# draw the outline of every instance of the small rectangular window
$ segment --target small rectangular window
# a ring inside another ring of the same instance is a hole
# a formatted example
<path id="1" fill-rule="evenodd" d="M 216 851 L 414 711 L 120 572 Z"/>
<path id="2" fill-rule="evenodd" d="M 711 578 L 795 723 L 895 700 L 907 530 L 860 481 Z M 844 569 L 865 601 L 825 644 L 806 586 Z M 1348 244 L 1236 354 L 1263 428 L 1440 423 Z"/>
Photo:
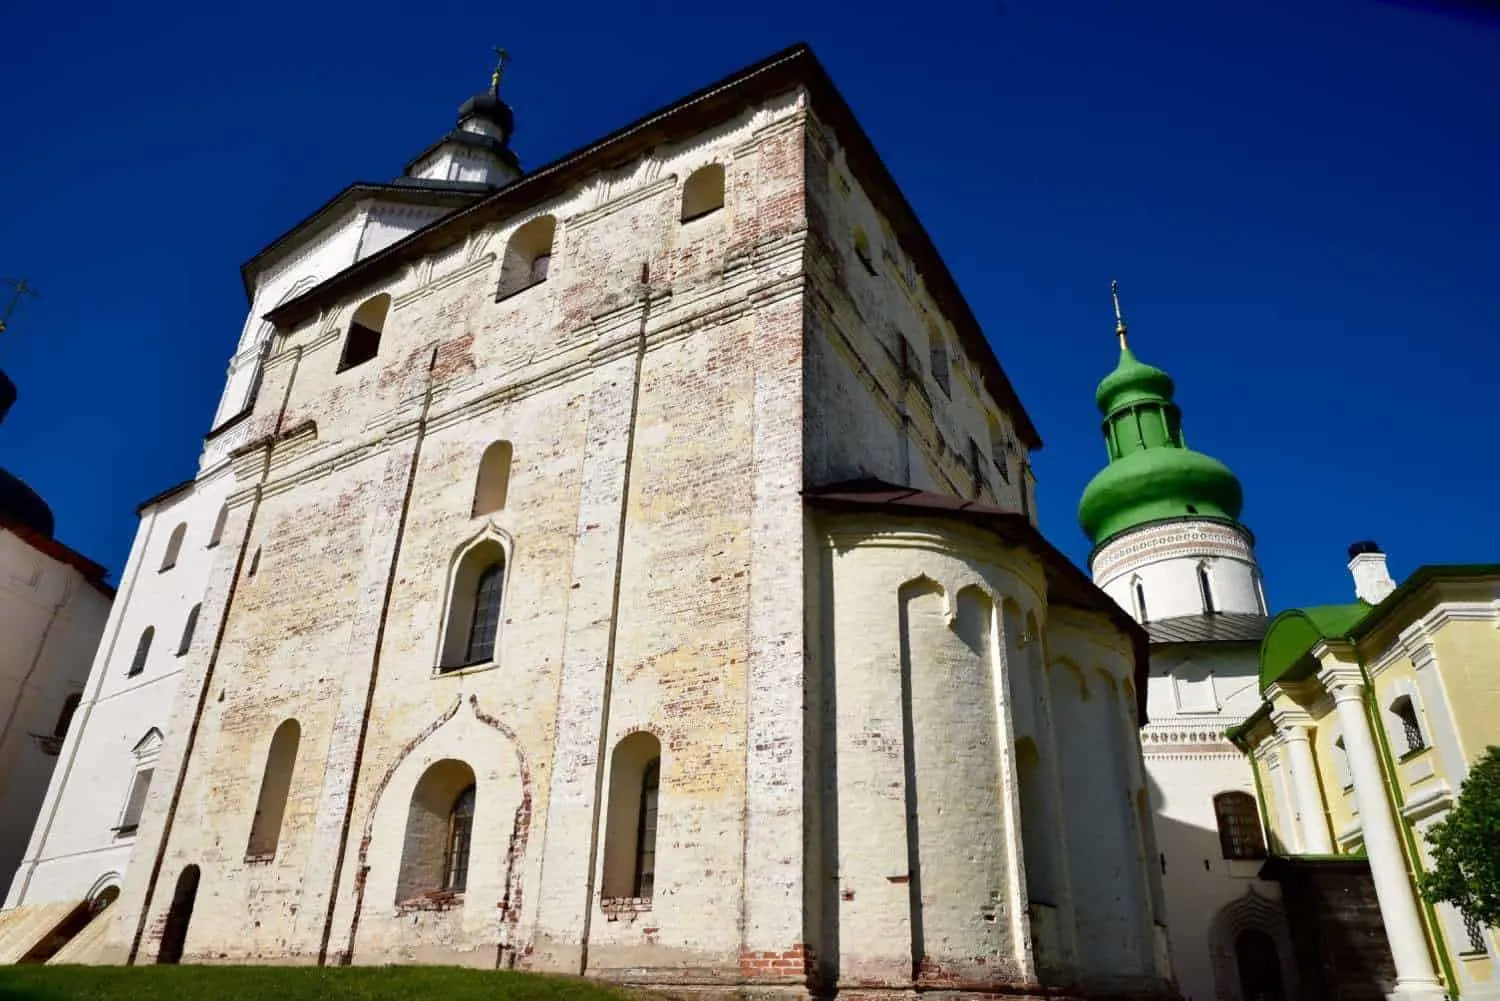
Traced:
<path id="1" fill-rule="evenodd" d="M 971 437 L 968 442 L 969 448 L 968 460 L 975 494 L 977 497 L 984 485 L 983 464 L 983 457 L 981 448 L 978 442 Z"/>
<path id="2" fill-rule="evenodd" d="M 147 768 L 136 773 L 128 797 L 124 814 L 116 832 L 124 836 L 137 831 L 155 769 Z"/>

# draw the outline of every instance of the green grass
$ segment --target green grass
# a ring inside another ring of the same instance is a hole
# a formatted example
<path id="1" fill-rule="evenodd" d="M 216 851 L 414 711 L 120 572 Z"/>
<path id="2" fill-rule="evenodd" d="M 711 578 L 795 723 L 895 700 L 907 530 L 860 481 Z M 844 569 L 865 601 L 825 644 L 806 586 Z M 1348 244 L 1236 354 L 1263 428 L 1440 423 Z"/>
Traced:
<path id="1" fill-rule="evenodd" d="M 503 971 L 487 971 L 440 967 L 378 967 L 154 966 L 129 967 L 43 966 L 0 967 L 0 1001 L 195 1001 L 200 998 L 218 1001 L 344 1001 L 423 1001 L 522 1001 L 628 1001 L 634 996 L 604 985 L 578 979 Z"/>

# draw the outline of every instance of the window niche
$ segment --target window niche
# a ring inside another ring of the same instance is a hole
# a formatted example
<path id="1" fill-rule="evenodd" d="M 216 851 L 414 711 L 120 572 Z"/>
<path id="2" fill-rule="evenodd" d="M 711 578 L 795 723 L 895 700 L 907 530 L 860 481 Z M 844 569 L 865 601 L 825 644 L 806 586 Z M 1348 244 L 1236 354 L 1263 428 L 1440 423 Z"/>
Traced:
<path id="1" fill-rule="evenodd" d="M 507 244 L 502 262 L 500 280 L 496 296 L 497 301 L 519 293 L 545 281 L 549 277 L 556 227 L 555 216 L 545 215 L 529 221 L 516 230 Z"/>
<path id="2" fill-rule="evenodd" d="M 487 447 L 480 460 L 471 515 L 477 517 L 504 509 L 506 504 L 513 453 L 511 442 L 501 440 L 493 443 Z"/>
<path id="3" fill-rule="evenodd" d="M 725 202 L 725 174 L 723 166 L 718 164 L 709 164 L 693 172 L 684 183 L 680 221 L 687 223 L 714 213 L 723 207 Z"/>
<path id="4" fill-rule="evenodd" d="M 605 901 L 628 899 L 649 903 L 654 894 L 660 782 L 661 746 L 652 733 L 638 732 L 627 736 L 617 744 L 611 759 L 601 894 Z"/>
<path id="5" fill-rule="evenodd" d="M 175 567 L 179 557 L 187 528 L 186 523 L 179 523 L 170 535 L 159 572 L 165 572 Z"/>
<path id="6" fill-rule="evenodd" d="M 475 809 L 477 804 L 475 772 L 467 763 L 456 759 L 444 759 L 432 764 L 416 783 L 409 808 L 396 893 L 396 904 L 412 903 L 423 896 L 463 893 L 467 885 Z"/>
<path id="7" fill-rule="evenodd" d="M 247 858 L 262 859 L 274 857 L 277 850 L 300 742 L 300 724 L 294 719 L 287 719 L 278 726 L 270 742 L 246 851 Z"/>
<path id="8" fill-rule="evenodd" d="M 1391 729 L 1397 741 L 1395 745 L 1403 749 L 1399 752 L 1402 757 L 1415 754 L 1425 749 L 1427 744 L 1421 724 L 1416 704 L 1411 694 L 1401 694 L 1391 702 L 1389 710 L 1393 724 Z"/>
<path id="9" fill-rule="evenodd" d="M 189 612 L 184 627 L 179 646 L 176 652 L 177 657 L 184 656 L 190 651 L 201 609 L 201 603 L 194 605 Z"/>
<path id="10" fill-rule="evenodd" d="M 391 303 L 391 295 L 382 293 L 367 300 L 356 309 L 352 317 L 337 371 L 341 372 L 374 359 L 378 354 L 381 339 Z"/>
<path id="11" fill-rule="evenodd" d="M 438 670 L 442 673 L 493 662 L 500 628 L 507 566 L 507 552 L 498 537 L 488 534 L 464 551 L 457 561 L 450 589 L 450 603 Z"/>
<path id="12" fill-rule="evenodd" d="M 126 676 L 133 677 L 142 673 L 146 665 L 154 635 L 154 627 L 147 627 L 140 636 L 135 653 Z"/>
<path id="13" fill-rule="evenodd" d="M 226 504 L 220 509 L 210 535 L 206 548 L 214 548 L 220 544 L 226 527 L 229 512 Z"/>

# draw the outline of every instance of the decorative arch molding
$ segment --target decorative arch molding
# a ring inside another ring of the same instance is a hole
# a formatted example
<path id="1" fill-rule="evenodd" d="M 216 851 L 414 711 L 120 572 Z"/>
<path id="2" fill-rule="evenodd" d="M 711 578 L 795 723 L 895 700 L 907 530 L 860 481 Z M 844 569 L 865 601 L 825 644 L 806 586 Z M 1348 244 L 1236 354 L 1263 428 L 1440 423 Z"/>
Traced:
<path id="1" fill-rule="evenodd" d="M 480 527 L 452 550 L 447 563 L 442 599 L 442 617 L 436 635 L 436 645 L 432 652 L 432 662 L 440 671 L 443 667 L 453 625 L 452 618 L 458 605 L 460 579 L 468 556 L 484 545 L 498 546 L 502 553 L 505 571 L 502 580 L 501 609 L 505 607 L 511 582 L 514 578 L 515 538 L 501 527 L 492 513 Z"/>
<path id="2" fill-rule="evenodd" d="M 1221 908 L 1211 921 L 1209 929 L 1210 962 L 1214 973 L 1217 1001 L 1247 1001 L 1242 995 L 1234 941 L 1244 931 L 1258 931 L 1267 934 L 1276 945 L 1285 996 L 1289 999 L 1300 998 L 1295 959 L 1288 925 L 1280 901 L 1261 895 L 1254 885 L 1248 887 L 1244 895 Z"/>
<path id="3" fill-rule="evenodd" d="M 98 877 L 85 894 L 85 901 L 92 906 L 105 892 L 111 888 L 119 889 L 122 885 L 123 877 L 119 871 L 111 870 Z"/>
<path id="4" fill-rule="evenodd" d="M 375 787 L 362 831 L 355 872 L 355 904 L 345 949 L 337 956 L 337 965 L 348 965 L 352 960 L 370 872 L 369 857 L 375 833 L 376 818 L 380 816 L 386 793 L 396 775 L 421 747 L 460 715 L 466 701 L 474 719 L 478 724 L 493 730 L 503 737 L 514 755 L 521 795 L 515 811 L 506 854 L 502 896 L 498 904 L 499 963 L 507 968 L 514 967 L 517 954 L 515 939 L 523 901 L 521 873 L 530 834 L 533 780 L 529 761 L 519 737 L 510 726 L 481 708 L 477 695 L 471 693 L 466 699 L 458 695 L 446 710 L 427 724 L 416 736 L 404 744 Z M 471 759 L 482 764 L 482 756 Z"/>

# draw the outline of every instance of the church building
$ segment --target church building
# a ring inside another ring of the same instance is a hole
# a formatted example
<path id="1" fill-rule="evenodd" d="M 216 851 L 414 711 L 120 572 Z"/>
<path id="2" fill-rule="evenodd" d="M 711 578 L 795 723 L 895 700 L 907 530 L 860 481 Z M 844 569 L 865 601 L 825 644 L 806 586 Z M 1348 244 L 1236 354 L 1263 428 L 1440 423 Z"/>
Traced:
<path id="1" fill-rule="evenodd" d="M 105 581 L 106 569 L 55 538 L 53 512 L 43 497 L 12 472 L 0 468 L 0 635 L 4 642 L 0 646 L 0 885 L 6 885 L 21 863 L 33 823 L 69 740 L 78 730 L 91 657 L 110 609 L 115 590 Z M 18 396 L 16 384 L 0 370 L 0 422 L 9 413 Z M 7 923 L 0 917 L 0 963 L 8 960 Z M 4 332 L 9 309 L 0 315 L 0 332 Z M 17 297 L 26 289 L 23 282 L 16 289 Z M 72 908 L 64 907 L 60 917 L 67 917 Z"/>
<path id="2" fill-rule="evenodd" d="M 147 670 L 175 670 L 151 746 L 105 733 L 77 762 L 126 787 L 131 760 L 152 757 L 117 901 L 95 925 L 94 959 L 123 962 L 444 963 L 582 974 L 692 996 L 735 990 L 789 997 L 940 991 L 1134 999 L 1173 997 L 1161 876 L 1138 734 L 1147 706 L 1147 632 L 1038 533 L 1029 456 L 1042 442 L 956 283 L 874 148 L 808 48 L 799 45 L 738 72 L 546 165 L 524 173 L 509 146 L 514 120 L 495 80 L 393 184 L 354 184 L 246 266 L 251 308 L 197 479 L 149 507 L 128 574 L 160 582 L 167 550 L 201 560 L 202 588 L 125 594 L 94 670 L 114 685 L 137 635 L 193 609 L 180 659 L 148 643 Z M 88 891 L 44 811 L 27 870 L 52 895 Z M 48 809 L 98 822 L 103 812 L 65 780 L 52 786 Z"/>
<path id="3" fill-rule="evenodd" d="M 1187 447 L 1173 381 L 1167 373 L 1134 357 L 1115 288 L 1116 330 L 1120 345 L 1119 364 L 1098 385 L 1096 396 L 1109 462 L 1086 487 L 1079 506 L 1080 525 L 1095 545 L 1089 562 L 1094 581 L 1143 625 L 1151 641 L 1146 723 L 1140 734 L 1156 832 L 1174 970 L 1186 1001 L 1280 1001 L 1299 997 L 1295 959 L 1278 884 L 1259 877 L 1267 849 L 1256 804 L 1253 770 L 1224 733 L 1254 713 L 1259 704 L 1259 649 L 1269 621 L 1261 574 L 1253 551 L 1254 537 L 1241 520 L 1242 484 L 1223 463 Z"/>

